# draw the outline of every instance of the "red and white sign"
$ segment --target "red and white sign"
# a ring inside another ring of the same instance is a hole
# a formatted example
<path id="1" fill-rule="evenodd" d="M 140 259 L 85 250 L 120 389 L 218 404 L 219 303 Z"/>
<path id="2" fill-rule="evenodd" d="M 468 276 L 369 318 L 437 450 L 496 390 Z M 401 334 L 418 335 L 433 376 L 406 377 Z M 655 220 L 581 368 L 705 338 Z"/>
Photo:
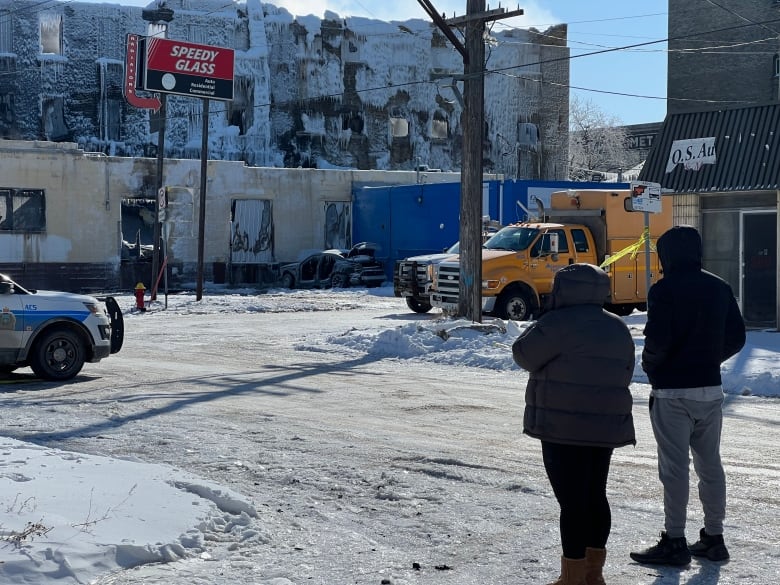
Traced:
<path id="1" fill-rule="evenodd" d="M 142 97 L 137 95 L 136 92 L 138 69 L 138 65 L 143 62 L 143 54 L 138 54 L 141 52 L 140 43 L 140 36 L 133 34 L 127 34 L 127 47 L 125 68 L 124 94 L 128 103 L 136 107 L 146 109 L 159 110 L 161 106 L 161 102 L 156 96 L 152 97 Z"/>
<path id="2" fill-rule="evenodd" d="M 233 99 L 234 49 L 189 43 L 184 41 L 153 37 L 147 37 L 146 42 L 146 62 L 143 88 L 149 91 L 155 91 L 211 99 L 229 101 Z"/>

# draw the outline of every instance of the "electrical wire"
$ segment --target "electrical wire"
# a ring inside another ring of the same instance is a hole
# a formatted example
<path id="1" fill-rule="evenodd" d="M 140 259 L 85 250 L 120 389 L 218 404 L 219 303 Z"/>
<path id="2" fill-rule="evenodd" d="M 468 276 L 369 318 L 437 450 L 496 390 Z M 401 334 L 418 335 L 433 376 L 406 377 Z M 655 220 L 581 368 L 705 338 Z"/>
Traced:
<path id="1" fill-rule="evenodd" d="M 500 74 L 512 76 L 508 71 L 568 60 L 614 52 L 634 49 L 672 41 L 683 40 L 707 34 L 715 34 L 755 26 L 761 26 L 768 29 L 765 25 L 780 22 L 780 17 L 763 21 L 749 21 L 745 24 L 735 25 L 727 27 L 661 39 L 653 40 L 616 47 L 608 47 L 576 55 L 570 55 L 545 59 L 534 62 L 484 70 L 484 75 L 495 74 Z M 515 75 L 516 77 L 567 88 L 596 93 L 646 99 L 700 102 L 710 104 L 720 104 L 751 103 L 732 100 L 704 100 L 693 98 L 671 98 L 582 87 Z M 331 99 L 343 97 L 343 91 L 338 93 L 280 101 L 252 106 L 256 109 L 276 107 L 306 102 Z M 420 80 L 361 89 L 351 90 L 356 93 L 365 93 L 418 85 L 436 83 L 429 80 Z M 597 22 L 626 19 L 632 17 L 618 17 L 607 19 L 601 19 L 581 22 Z M 45 0 L 38 5 L 49 3 L 53 0 Z M 465 75 L 452 75 L 464 80 Z M 556 44 L 561 48 L 571 48 Z M 235 4 L 231 2 L 223 7 Z M 83 101 L 88 104 L 88 99 Z"/>

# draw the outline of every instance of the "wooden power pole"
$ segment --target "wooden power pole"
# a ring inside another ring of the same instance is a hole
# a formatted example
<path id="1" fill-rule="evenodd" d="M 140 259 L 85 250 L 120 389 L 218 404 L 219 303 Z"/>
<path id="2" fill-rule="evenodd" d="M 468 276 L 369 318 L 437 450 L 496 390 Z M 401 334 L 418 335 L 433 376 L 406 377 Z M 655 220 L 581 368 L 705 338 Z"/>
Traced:
<path id="1" fill-rule="evenodd" d="M 482 243 L 482 199 L 484 112 L 484 71 L 485 51 L 484 44 L 485 22 L 522 15 L 523 11 L 519 9 L 508 13 L 501 8 L 485 12 L 485 0 L 467 0 L 467 16 L 444 20 L 428 0 L 417 0 L 427 13 L 462 55 L 464 64 L 463 146 L 462 157 L 460 209 L 460 282 L 458 315 L 481 323 L 482 289 L 481 255 Z M 451 27 L 465 26 L 465 45 L 453 34 Z"/>

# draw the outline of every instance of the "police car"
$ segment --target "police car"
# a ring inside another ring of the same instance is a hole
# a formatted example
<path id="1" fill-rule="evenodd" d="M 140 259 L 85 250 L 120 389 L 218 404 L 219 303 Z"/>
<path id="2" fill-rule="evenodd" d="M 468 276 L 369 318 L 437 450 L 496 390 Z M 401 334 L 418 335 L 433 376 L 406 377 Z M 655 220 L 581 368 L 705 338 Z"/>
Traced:
<path id="1" fill-rule="evenodd" d="M 124 334 L 122 313 L 114 297 L 105 297 L 102 301 L 95 297 L 63 292 L 27 290 L 5 274 L 0 274 L 0 374 L 7 374 L 19 368 L 29 366 L 38 377 L 48 380 L 59 381 L 71 379 L 80 372 L 85 362 L 97 362 L 121 349 Z"/>

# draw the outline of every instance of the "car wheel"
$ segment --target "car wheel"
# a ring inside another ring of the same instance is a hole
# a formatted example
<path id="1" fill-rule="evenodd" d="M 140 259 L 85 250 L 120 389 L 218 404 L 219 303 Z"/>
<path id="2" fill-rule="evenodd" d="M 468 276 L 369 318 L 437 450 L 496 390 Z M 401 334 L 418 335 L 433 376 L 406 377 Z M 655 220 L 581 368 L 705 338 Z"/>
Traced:
<path id="1" fill-rule="evenodd" d="M 66 329 L 55 329 L 43 334 L 36 343 L 30 359 L 30 365 L 35 374 L 41 378 L 58 381 L 71 379 L 79 373 L 85 362 L 85 350 L 84 343 L 77 334 Z"/>
<path id="2" fill-rule="evenodd" d="M 533 307 L 533 302 L 529 293 L 521 288 L 517 287 L 510 287 L 499 296 L 496 307 L 496 311 L 501 318 L 509 320 L 523 321 L 531 318 Z"/>
<path id="3" fill-rule="evenodd" d="M 420 313 L 425 313 L 429 312 L 432 308 L 431 304 L 423 301 L 419 301 L 413 297 L 406 297 L 406 301 L 407 305 L 413 312 Z"/>
<path id="4" fill-rule="evenodd" d="M 347 278 L 342 274 L 333 274 L 332 279 L 332 288 L 348 288 L 349 282 Z"/>
<path id="5" fill-rule="evenodd" d="M 288 272 L 285 272 L 282 277 L 281 283 L 284 288 L 291 289 L 295 288 L 295 280 L 292 274 Z"/>

